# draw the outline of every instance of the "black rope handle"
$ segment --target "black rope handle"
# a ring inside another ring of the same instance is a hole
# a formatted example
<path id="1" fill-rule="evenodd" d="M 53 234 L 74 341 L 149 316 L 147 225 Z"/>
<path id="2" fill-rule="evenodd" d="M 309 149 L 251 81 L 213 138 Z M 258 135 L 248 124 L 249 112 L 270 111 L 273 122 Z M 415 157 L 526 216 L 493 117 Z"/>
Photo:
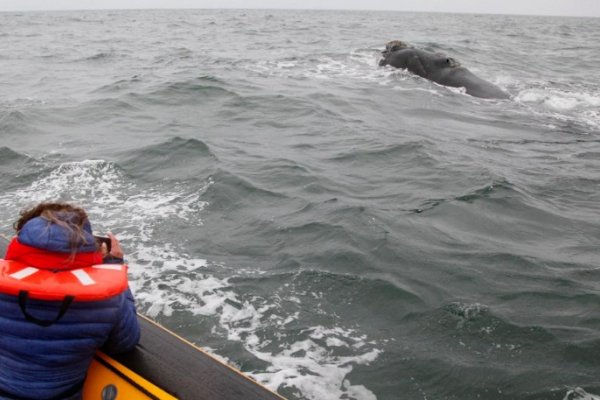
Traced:
<path id="1" fill-rule="evenodd" d="M 75 297 L 70 295 L 65 296 L 58 313 L 57 317 L 53 320 L 49 320 L 39 319 L 30 314 L 26 309 L 26 304 L 29 297 L 29 292 L 22 289 L 19 293 L 19 305 L 23 314 L 27 320 L 43 327 L 47 327 L 55 323 L 61 319 L 64 315 L 73 301 Z"/>

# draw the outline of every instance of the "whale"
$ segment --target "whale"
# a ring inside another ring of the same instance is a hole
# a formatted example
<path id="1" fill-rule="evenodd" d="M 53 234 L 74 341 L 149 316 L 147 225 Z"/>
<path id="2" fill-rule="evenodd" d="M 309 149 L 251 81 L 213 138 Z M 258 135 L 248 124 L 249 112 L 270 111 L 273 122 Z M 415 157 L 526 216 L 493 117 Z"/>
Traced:
<path id="1" fill-rule="evenodd" d="M 508 99 L 510 95 L 497 86 L 475 75 L 453 58 L 440 54 L 412 47 L 400 40 L 394 40 L 387 43 L 385 48 L 382 52 L 382 58 L 379 62 L 380 66 L 389 65 L 396 68 L 406 69 L 414 74 L 442 85 L 452 87 L 464 87 L 467 94 L 476 97 L 490 99 Z"/>

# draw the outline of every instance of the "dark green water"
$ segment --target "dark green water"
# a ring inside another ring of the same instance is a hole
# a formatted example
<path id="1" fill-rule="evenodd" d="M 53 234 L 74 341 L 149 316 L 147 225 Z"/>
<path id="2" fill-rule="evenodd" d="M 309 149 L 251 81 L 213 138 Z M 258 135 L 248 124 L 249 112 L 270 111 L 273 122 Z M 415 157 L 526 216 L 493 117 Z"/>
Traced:
<path id="1" fill-rule="evenodd" d="M 600 238 L 600 82 L 600 33 L 597 19 L 354 12 L 184 10 L 0 14 L 0 225 L 5 235 L 20 209 L 44 199 L 72 200 L 89 209 L 97 232 L 114 231 L 126 247 L 138 310 L 227 360 L 290 399 L 591 399 L 600 393 L 600 272 L 598 243 Z M 510 92 L 511 101 L 481 100 L 396 70 L 377 67 L 378 54 L 388 40 L 398 39 L 452 56 L 478 75 Z"/>

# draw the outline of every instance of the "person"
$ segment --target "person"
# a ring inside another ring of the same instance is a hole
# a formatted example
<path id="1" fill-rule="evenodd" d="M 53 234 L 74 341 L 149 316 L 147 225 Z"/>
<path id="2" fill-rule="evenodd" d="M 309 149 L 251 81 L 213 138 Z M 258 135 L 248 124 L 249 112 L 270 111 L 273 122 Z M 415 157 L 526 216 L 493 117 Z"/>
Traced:
<path id="1" fill-rule="evenodd" d="M 14 225 L 17 234 L 9 243 L 4 260 L 0 260 L 0 399 L 71 400 L 80 399 L 86 373 L 96 351 L 101 350 L 109 354 L 117 354 L 133 350 L 139 341 L 140 333 L 133 296 L 128 286 L 126 268 L 121 247 L 116 237 L 110 233 L 110 251 L 106 244 L 95 239 L 87 214 L 82 208 L 66 203 L 53 203 L 47 202 L 24 211 Z"/>

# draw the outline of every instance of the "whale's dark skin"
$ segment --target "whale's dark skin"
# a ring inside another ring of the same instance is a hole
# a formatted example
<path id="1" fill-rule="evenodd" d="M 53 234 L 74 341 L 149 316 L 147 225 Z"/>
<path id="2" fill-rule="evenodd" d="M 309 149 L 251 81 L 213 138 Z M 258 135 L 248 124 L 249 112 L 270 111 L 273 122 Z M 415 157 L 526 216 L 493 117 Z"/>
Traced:
<path id="1" fill-rule="evenodd" d="M 444 55 L 409 47 L 403 42 L 396 40 L 390 42 L 386 45 L 386 49 L 382 53 L 383 57 L 379 63 L 380 66 L 389 65 L 398 68 L 406 69 L 413 73 L 442 85 L 453 87 L 465 87 L 467 94 L 477 97 L 492 99 L 506 99 L 510 96 L 497 86 L 476 76 L 453 59 Z"/>

